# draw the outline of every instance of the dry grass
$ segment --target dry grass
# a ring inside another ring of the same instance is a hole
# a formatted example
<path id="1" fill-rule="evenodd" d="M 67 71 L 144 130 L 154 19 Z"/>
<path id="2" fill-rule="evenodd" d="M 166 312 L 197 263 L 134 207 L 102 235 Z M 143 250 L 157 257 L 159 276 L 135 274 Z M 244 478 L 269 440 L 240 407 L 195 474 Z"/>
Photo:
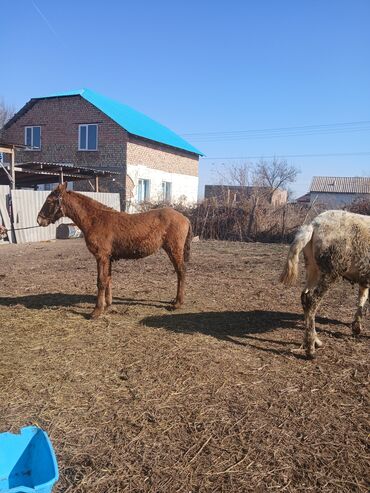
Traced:
<path id="1" fill-rule="evenodd" d="M 189 269 L 186 307 L 172 314 L 166 308 L 175 291 L 175 275 L 167 258 L 162 254 L 141 261 L 117 263 L 114 270 L 114 309 L 95 322 L 85 318 L 93 306 L 95 290 L 95 260 L 87 253 L 82 239 L 20 246 L 1 246 L 0 280 L 1 290 L 0 305 L 2 358 L 0 368 L 0 429 L 14 431 L 28 424 L 39 424 L 50 434 L 59 461 L 60 479 L 54 491 L 79 493 L 160 492 L 363 492 L 368 491 L 368 364 L 368 332 L 358 339 L 352 338 L 348 324 L 352 318 L 356 293 L 348 284 L 340 283 L 324 302 L 317 322 L 324 345 L 315 362 L 299 359 L 289 351 L 302 343 L 302 322 L 298 287 L 285 289 L 276 282 L 287 251 L 287 246 L 249 243 L 201 242 L 193 244 L 193 256 Z"/>

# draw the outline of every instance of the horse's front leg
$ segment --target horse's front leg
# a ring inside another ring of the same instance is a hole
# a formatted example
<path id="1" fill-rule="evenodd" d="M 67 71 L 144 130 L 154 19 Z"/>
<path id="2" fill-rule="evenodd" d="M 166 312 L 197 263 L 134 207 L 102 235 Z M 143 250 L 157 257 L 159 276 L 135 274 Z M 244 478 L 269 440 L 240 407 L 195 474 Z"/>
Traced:
<path id="1" fill-rule="evenodd" d="M 106 303 L 105 298 L 106 294 L 106 290 L 108 286 L 109 282 L 109 271 L 110 259 L 106 256 L 102 257 L 97 257 L 97 281 L 98 293 L 95 307 L 91 315 L 91 318 L 95 319 L 99 317 L 105 309 Z"/>

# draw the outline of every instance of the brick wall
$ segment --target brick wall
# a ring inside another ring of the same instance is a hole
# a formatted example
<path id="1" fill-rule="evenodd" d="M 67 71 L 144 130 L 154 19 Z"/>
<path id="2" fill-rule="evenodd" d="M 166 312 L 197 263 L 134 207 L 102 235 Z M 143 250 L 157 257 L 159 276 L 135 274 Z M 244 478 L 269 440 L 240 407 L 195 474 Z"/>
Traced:
<path id="1" fill-rule="evenodd" d="M 41 150 L 16 150 L 16 163 L 31 161 L 62 162 L 72 163 L 78 166 L 105 168 L 121 173 L 114 178 L 100 179 L 99 187 L 101 191 L 112 192 L 121 192 L 121 207 L 124 208 L 125 196 L 125 191 L 127 132 L 109 118 L 99 110 L 79 96 L 39 99 L 34 105 L 5 131 L 3 138 L 8 142 L 24 144 L 24 130 L 26 126 L 41 126 Z M 98 123 L 98 151 L 78 151 L 78 140 L 79 124 Z M 90 182 L 81 181 L 74 184 L 74 190 L 93 191 Z"/>
<path id="2" fill-rule="evenodd" d="M 198 156 L 181 150 L 130 135 L 129 134 L 127 145 L 127 165 L 142 165 L 162 171 L 194 176 L 198 176 Z"/>
<path id="3" fill-rule="evenodd" d="M 39 99 L 32 107 L 5 131 L 4 138 L 10 142 L 24 144 L 24 127 L 29 126 L 41 126 L 41 150 L 17 151 L 16 162 L 36 161 L 59 162 L 71 162 L 77 165 L 96 166 L 110 166 L 114 167 L 125 166 L 126 160 L 126 150 L 127 132 L 92 105 L 79 96 Z M 78 151 L 78 126 L 85 123 L 98 123 L 98 151 Z"/>
<path id="4" fill-rule="evenodd" d="M 198 177 L 198 156 L 184 151 L 131 135 L 103 113 L 80 96 L 67 96 L 65 97 L 47 98 L 38 100 L 5 131 L 3 138 L 10 143 L 24 144 L 24 130 L 26 126 L 41 126 L 41 150 L 17 150 L 16 155 L 16 163 L 35 161 L 72 163 L 76 165 L 111 169 L 120 173 L 114 180 L 112 178 L 100 180 L 100 191 L 121 192 L 121 206 L 123 211 L 126 197 L 126 173 L 127 165 L 142 165 L 166 172 L 188 175 Z M 79 124 L 98 123 L 98 151 L 78 151 L 78 131 Z M 91 191 L 93 187 L 87 182 L 75 182 L 74 189 Z"/>

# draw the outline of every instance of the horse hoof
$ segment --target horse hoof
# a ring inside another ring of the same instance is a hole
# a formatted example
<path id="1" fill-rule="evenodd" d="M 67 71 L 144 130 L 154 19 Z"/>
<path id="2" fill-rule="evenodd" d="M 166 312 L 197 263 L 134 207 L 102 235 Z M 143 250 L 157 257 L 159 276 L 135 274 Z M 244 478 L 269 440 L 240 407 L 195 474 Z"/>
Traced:
<path id="1" fill-rule="evenodd" d="M 307 360 L 314 360 L 316 358 L 316 354 L 311 352 L 306 352 L 306 356 Z"/>
<path id="2" fill-rule="evenodd" d="M 323 346 L 323 342 L 321 340 L 317 339 L 315 339 L 315 343 L 316 347 L 321 348 Z"/>
<path id="3" fill-rule="evenodd" d="M 117 308 L 112 305 L 107 305 L 104 311 L 104 313 L 118 313 L 118 312 Z"/>
<path id="4" fill-rule="evenodd" d="M 102 311 L 100 310 L 93 310 L 93 311 L 90 316 L 90 318 L 94 320 L 98 318 L 101 315 Z"/>
<path id="5" fill-rule="evenodd" d="M 182 304 L 178 302 L 175 302 L 171 304 L 169 308 L 172 311 L 179 309 L 182 305 Z"/>
<path id="6" fill-rule="evenodd" d="M 361 331 L 362 328 L 360 323 L 358 321 L 354 321 L 352 324 L 352 331 L 353 335 L 357 336 L 360 335 Z"/>
<path id="7" fill-rule="evenodd" d="M 292 348 L 291 347 L 290 352 L 295 355 L 300 356 L 305 354 L 305 350 L 303 346 L 303 345 L 298 348 Z"/>

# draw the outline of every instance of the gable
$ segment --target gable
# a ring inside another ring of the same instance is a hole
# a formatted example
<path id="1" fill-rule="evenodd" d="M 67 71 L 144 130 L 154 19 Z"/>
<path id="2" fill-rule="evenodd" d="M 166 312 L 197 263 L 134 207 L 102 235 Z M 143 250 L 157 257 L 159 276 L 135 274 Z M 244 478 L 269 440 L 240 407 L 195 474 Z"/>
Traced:
<path id="1" fill-rule="evenodd" d="M 5 129 L 12 125 L 12 123 L 26 112 L 33 106 L 34 102 L 40 99 L 57 98 L 72 96 L 80 96 L 98 109 L 124 129 L 131 134 L 147 139 L 190 152 L 199 156 L 203 155 L 200 151 L 174 132 L 166 127 L 138 111 L 122 103 L 113 100 L 88 89 L 83 89 L 78 91 L 72 91 L 56 94 L 41 98 L 36 98 L 32 99 L 6 124 Z"/>

